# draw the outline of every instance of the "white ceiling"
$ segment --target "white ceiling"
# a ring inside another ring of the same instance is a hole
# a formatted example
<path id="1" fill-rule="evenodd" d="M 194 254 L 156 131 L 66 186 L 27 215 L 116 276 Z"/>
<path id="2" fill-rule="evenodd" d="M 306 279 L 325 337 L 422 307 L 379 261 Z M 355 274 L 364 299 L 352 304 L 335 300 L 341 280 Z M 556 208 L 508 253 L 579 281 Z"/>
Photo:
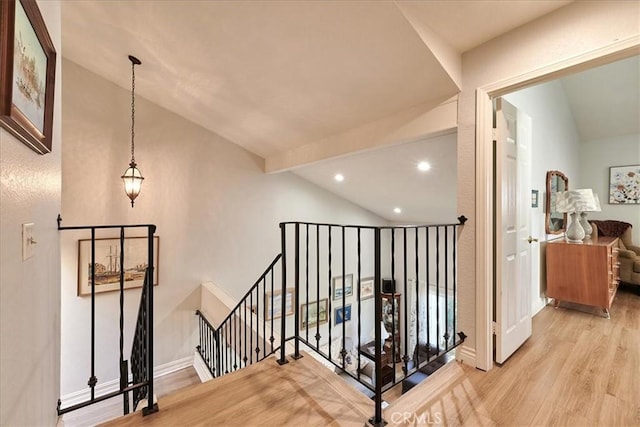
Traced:
<path id="1" fill-rule="evenodd" d="M 598 140 L 615 136 L 640 133 L 640 56 L 636 56 L 565 77 L 560 80 L 572 112 L 576 126 L 582 141 Z"/>
<path id="2" fill-rule="evenodd" d="M 298 175 L 363 207 L 392 222 L 411 223 L 429 223 L 452 222 L 456 217 L 456 135 L 452 134 L 423 141 L 330 160 L 299 168 L 294 171 Z M 624 135 L 640 133 L 640 57 L 637 56 L 564 77 L 559 80 L 564 91 L 582 142 Z M 434 166 L 429 172 L 419 173 L 414 166 L 421 160 L 428 160 Z M 344 173 L 345 181 L 339 184 L 333 180 L 334 173 Z M 403 208 L 400 215 L 392 211 L 395 206 Z"/>
<path id="3" fill-rule="evenodd" d="M 466 1 L 190 1 L 65 0 L 62 4 L 62 56 L 128 90 L 130 86 L 130 64 L 126 56 L 131 53 L 141 59 L 142 65 L 136 68 L 136 93 L 214 132 L 266 159 L 271 158 L 420 105 L 435 106 L 459 92 L 461 54 L 499 35 L 568 4 L 570 0 Z M 420 142 L 321 162 L 297 169 L 296 173 L 394 222 L 425 222 L 424 212 L 430 212 L 429 221 L 450 221 L 455 214 L 455 194 L 438 183 L 456 183 L 455 133 Z M 430 172 L 418 173 L 414 165 L 423 158 L 433 164 Z M 336 185 L 332 178 L 339 170 L 347 177 L 341 185 Z M 392 212 L 396 205 L 404 209 L 400 216 Z"/>
<path id="4" fill-rule="evenodd" d="M 392 222 L 413 223 L 447 223 L 456 219 L 457 189 L 457 136 L 455 132 L 421 141 L 330 160 L 299 168 L 293 171 L 298 175 L 346 199 L 351 201 Z M 425 160 L 431 165 L 431 169 L 425 172 L 419 171 L 416 165 Z M 337 182 L 333 177 L 340 172 L 344 177 L 344 182 Z M 396 206 L 403 211 L 397 215 L 393 210 Z"/>
<path id="5" fill-rule="evenodd" d="M 435 105 L 457 94 L 455 60 L 441 62 L 436 58 L 459 58 L 462 52 L 569 3 L 563 0 L 479 1 L 154 1 L 67 0 L 62 3 L 63 56 L 125 88 L 130 88 L 130 65 L 126 55 L 133 54 L 143 61 L 136 74 L 137 94 L 185 117 L 265 158 L 308 144 L 419 105 Z M 432 46 L 425 45 L 424 28 L 430 28 Z"/>

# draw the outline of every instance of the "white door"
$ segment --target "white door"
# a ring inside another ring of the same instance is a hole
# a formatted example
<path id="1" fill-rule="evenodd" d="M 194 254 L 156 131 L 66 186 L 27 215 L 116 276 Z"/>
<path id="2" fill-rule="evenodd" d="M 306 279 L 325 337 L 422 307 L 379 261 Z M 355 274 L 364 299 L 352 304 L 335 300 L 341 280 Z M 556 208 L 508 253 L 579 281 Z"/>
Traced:
<path id="1" fill-rule="evenodd" d="M 531 118 L 519 111 L 512 105 L 498 97 L 496 104 L 496 178 L 496 235 L 495 308 L 495 362 L 502 363 L 518 349 L 531 335 L 531 236 L 530 223 L 531 207 Z"/>

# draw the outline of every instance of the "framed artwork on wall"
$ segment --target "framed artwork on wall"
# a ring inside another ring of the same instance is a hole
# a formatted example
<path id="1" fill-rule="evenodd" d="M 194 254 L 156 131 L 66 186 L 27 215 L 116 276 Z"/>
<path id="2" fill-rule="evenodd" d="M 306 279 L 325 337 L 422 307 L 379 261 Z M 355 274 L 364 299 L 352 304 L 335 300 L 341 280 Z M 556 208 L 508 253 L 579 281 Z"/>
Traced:
<path id="1" fill-rule="evenodd" d="M 339 276 L 332 278 L 333 300 L 337 300 L 342 299 L 344 291 L 345 296 L 351 296 L 353 293 L 353 274 L 349 274 L 345 275 L 345 284 L 347 285 L 343 285 L 343 277 Z"/>
<path id="2" fill-rule="evenodd" d="M 328 299 L 327 298 L 317 301 L 309 302 L 309 304 L 301 304 L 300 311 L 300 325 L 301 329 L 305 329 L 307 327 L 311 328 L 328 322 Z"/>
<path id="3" fill-rule="evenodd" d="M 104 238 L 95 240 L 95 294 L 120 290 L 121 263 L 120 238 Z M 125 237 L 124 244 L 123 270 L 124 274 L 124 289 L 138 288 L 142 287 L 146 269 L 148 265 L 148 239 L 144 237 Z M 92 276 L 91 253 L 91 239 L 78 240 L 78 296 L 84 296 L 91 295 Z M 154 286 L 158 286 L 159 268 L 159 236 L 154 236 Z"/>
<path id="4" fill-rule="evenodd" d="M 374 277 L 368 277 L 366 278 L 362 278 L 360 282 L 360 296 L 361 300 L 366 300 L 374 297 Z"/>
<path id="5" fill-rule="evenodd" d="M 640 165 L 630 165 L 628 166 L 622 166 L 610 167 L 609 188 L 609 204 L 640 204 Z"/>
<path id="6" fill-rule="evenodd" d="M 282 290 L 277 290 L 272 293 L 270 292 L 266 292 L 265 307 L 265 316 L 266 320 L 280 318 L 282 314 Z M 293 314 L 293 307 L 295 288 L 286 288 L 286 298 L 285 307 L 287 316 Z"/>
<path id="7" fill-rule="evenodd" d="M 351 304 L 348 304 L 344 307 L 339 307 L 335 308 L 334 313 L 335 325 L 339 325 L 343 323 L 343 322 L 347 322 L 351 320 Z"/>
<path id="8" fill-rule="evenodd" d="M 0 125 L 22 142 L 41 155 L 51 152 L 52 140 L 56 53 L 42 17 L 35 0 L 2 0 L 0 4 L 0 50 L 1 54 L 0 83 Z"/>

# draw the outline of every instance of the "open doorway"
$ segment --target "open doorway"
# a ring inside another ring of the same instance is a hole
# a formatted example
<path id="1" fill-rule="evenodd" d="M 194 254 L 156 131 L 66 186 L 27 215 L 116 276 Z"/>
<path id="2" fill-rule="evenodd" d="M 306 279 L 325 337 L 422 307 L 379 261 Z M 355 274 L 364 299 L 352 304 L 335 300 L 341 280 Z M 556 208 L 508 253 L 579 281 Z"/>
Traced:
<path id="1" fill-rule="evenodd" d="M 491 100 L 502 96 L 522 105 L 526 104 L 523 93 L 541 90 L 549 92 L 555 86 L 562 85 L 558 78 L 622 60 L 633 61 L 629 58 L 637 54 L 637 46 L 633 48 L 614 49 L 595 60 L 586 56 L 582 60 L 574 58 L 566 63 L 555 64 L 552 68 L 546 69 L 547 73 L 534 73 L 483 87 L 478 89 L 476 102 L 477 112 L 477 142 L 480 154 L 477 159 L 477 167 L 491 170 L 496 166 L 490 153 L 484 152 L 492 140 L 490 121 L 492 107 Z M 477 366 L 482 369 L 490 369 L 493 364 L 493 344 L 492 325 L 494 308 L 493 303 L 493 295 L 491 283 L 499 272 L 479 269 L 478 274 L 483 275 L 477 282 L 484 284 L 478 288 L 477 333 L 478 340 L 477 357 Z M 568 160 L 569 156 L 557 150 L 568 150 L 551 136 L 546 138 L 546 151 L 558 154 L 554 157 L 550 155 L 547 160 L 534 159 L 534 170 L 568 169 L 575 177 L 574 181 L 578 186 L 596 185 L 585 178 L 594 174 L 580 172 L 580 168 L 585 162 L 585 158 L 594 158 L 593 154 L 581 156 L 579 152 L 570 158 L 577 166 L 553 166 L 560 159 Z M 544 298 L 544 271 L 541 267 L 544 263 L 543 252 L 538 247 L 537 258 L 533 260 L 532 280 L 537 286 L 532 287 L 532 306 L 534 312 L 543 308 L 546 302 Z M 478 219 L 479 227 L 484 227 L 484 236 L 477 237 L 489 239 L 492 249 L 501 237 L 500 230 L 494 229 L 493 223 L 497 210 L 483 212 L 479 209 Z M 541 190 L 544 188 L 537 177 L 538 173 L 534 171 L 534 178 L 532 189 L 538 189 L 538 206 L 535 211 L 533 229 L 537 231 L 535 237 L 546 240 L 548 236 L 543 232 L 544 222 L 540 219 L 544 214 L 544 205 Z M 478 256 L 477 264 L 494 265 L 494 252 Z M 477 186 L 486 194 L 486 188 L 492 188 L 493 182 L 477 181 Z M 540 88 L 536 89 L 532 84 L 541 82 Z M 552 112 L 547 107 L 546 114 L 552 116 Z M 514 91 L 526 86 L 521 93 Z M 578 135 L 576 144 L 582 144 Z M 604 199 L 609 198 L 606 192 Z M 598 189 L 600 193 L 605 189 Z M 545 148 L 539 145 L 538 149 Z"/>

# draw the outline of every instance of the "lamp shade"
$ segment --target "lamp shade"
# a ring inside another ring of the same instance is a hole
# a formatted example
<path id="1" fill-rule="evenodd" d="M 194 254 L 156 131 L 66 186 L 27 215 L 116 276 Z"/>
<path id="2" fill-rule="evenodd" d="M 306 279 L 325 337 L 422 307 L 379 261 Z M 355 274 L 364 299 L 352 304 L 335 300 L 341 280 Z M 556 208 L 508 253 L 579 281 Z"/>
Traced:
<path id="1" fill-rule="evenodd" d="M 556 193 L 556 211 L 562 213 L 584 212 L 595 211 L 600 211 L 599 199 L 597 202 L 596 199 L 597 195 L 594 196 L 592 189 L 579 189 L 575 190 L 572 190 Z"/>
<path id="2" fill-rule="evenodd" d="M 134 201 L 140 192 L 142 182 L 144 179 L 139 170 L 136 166 L 136 163 L 132 161 L 129 166 L 121 177 L 123 181 L 125 189 L 125 192 L 130 199 L 133 208 Z"/>

